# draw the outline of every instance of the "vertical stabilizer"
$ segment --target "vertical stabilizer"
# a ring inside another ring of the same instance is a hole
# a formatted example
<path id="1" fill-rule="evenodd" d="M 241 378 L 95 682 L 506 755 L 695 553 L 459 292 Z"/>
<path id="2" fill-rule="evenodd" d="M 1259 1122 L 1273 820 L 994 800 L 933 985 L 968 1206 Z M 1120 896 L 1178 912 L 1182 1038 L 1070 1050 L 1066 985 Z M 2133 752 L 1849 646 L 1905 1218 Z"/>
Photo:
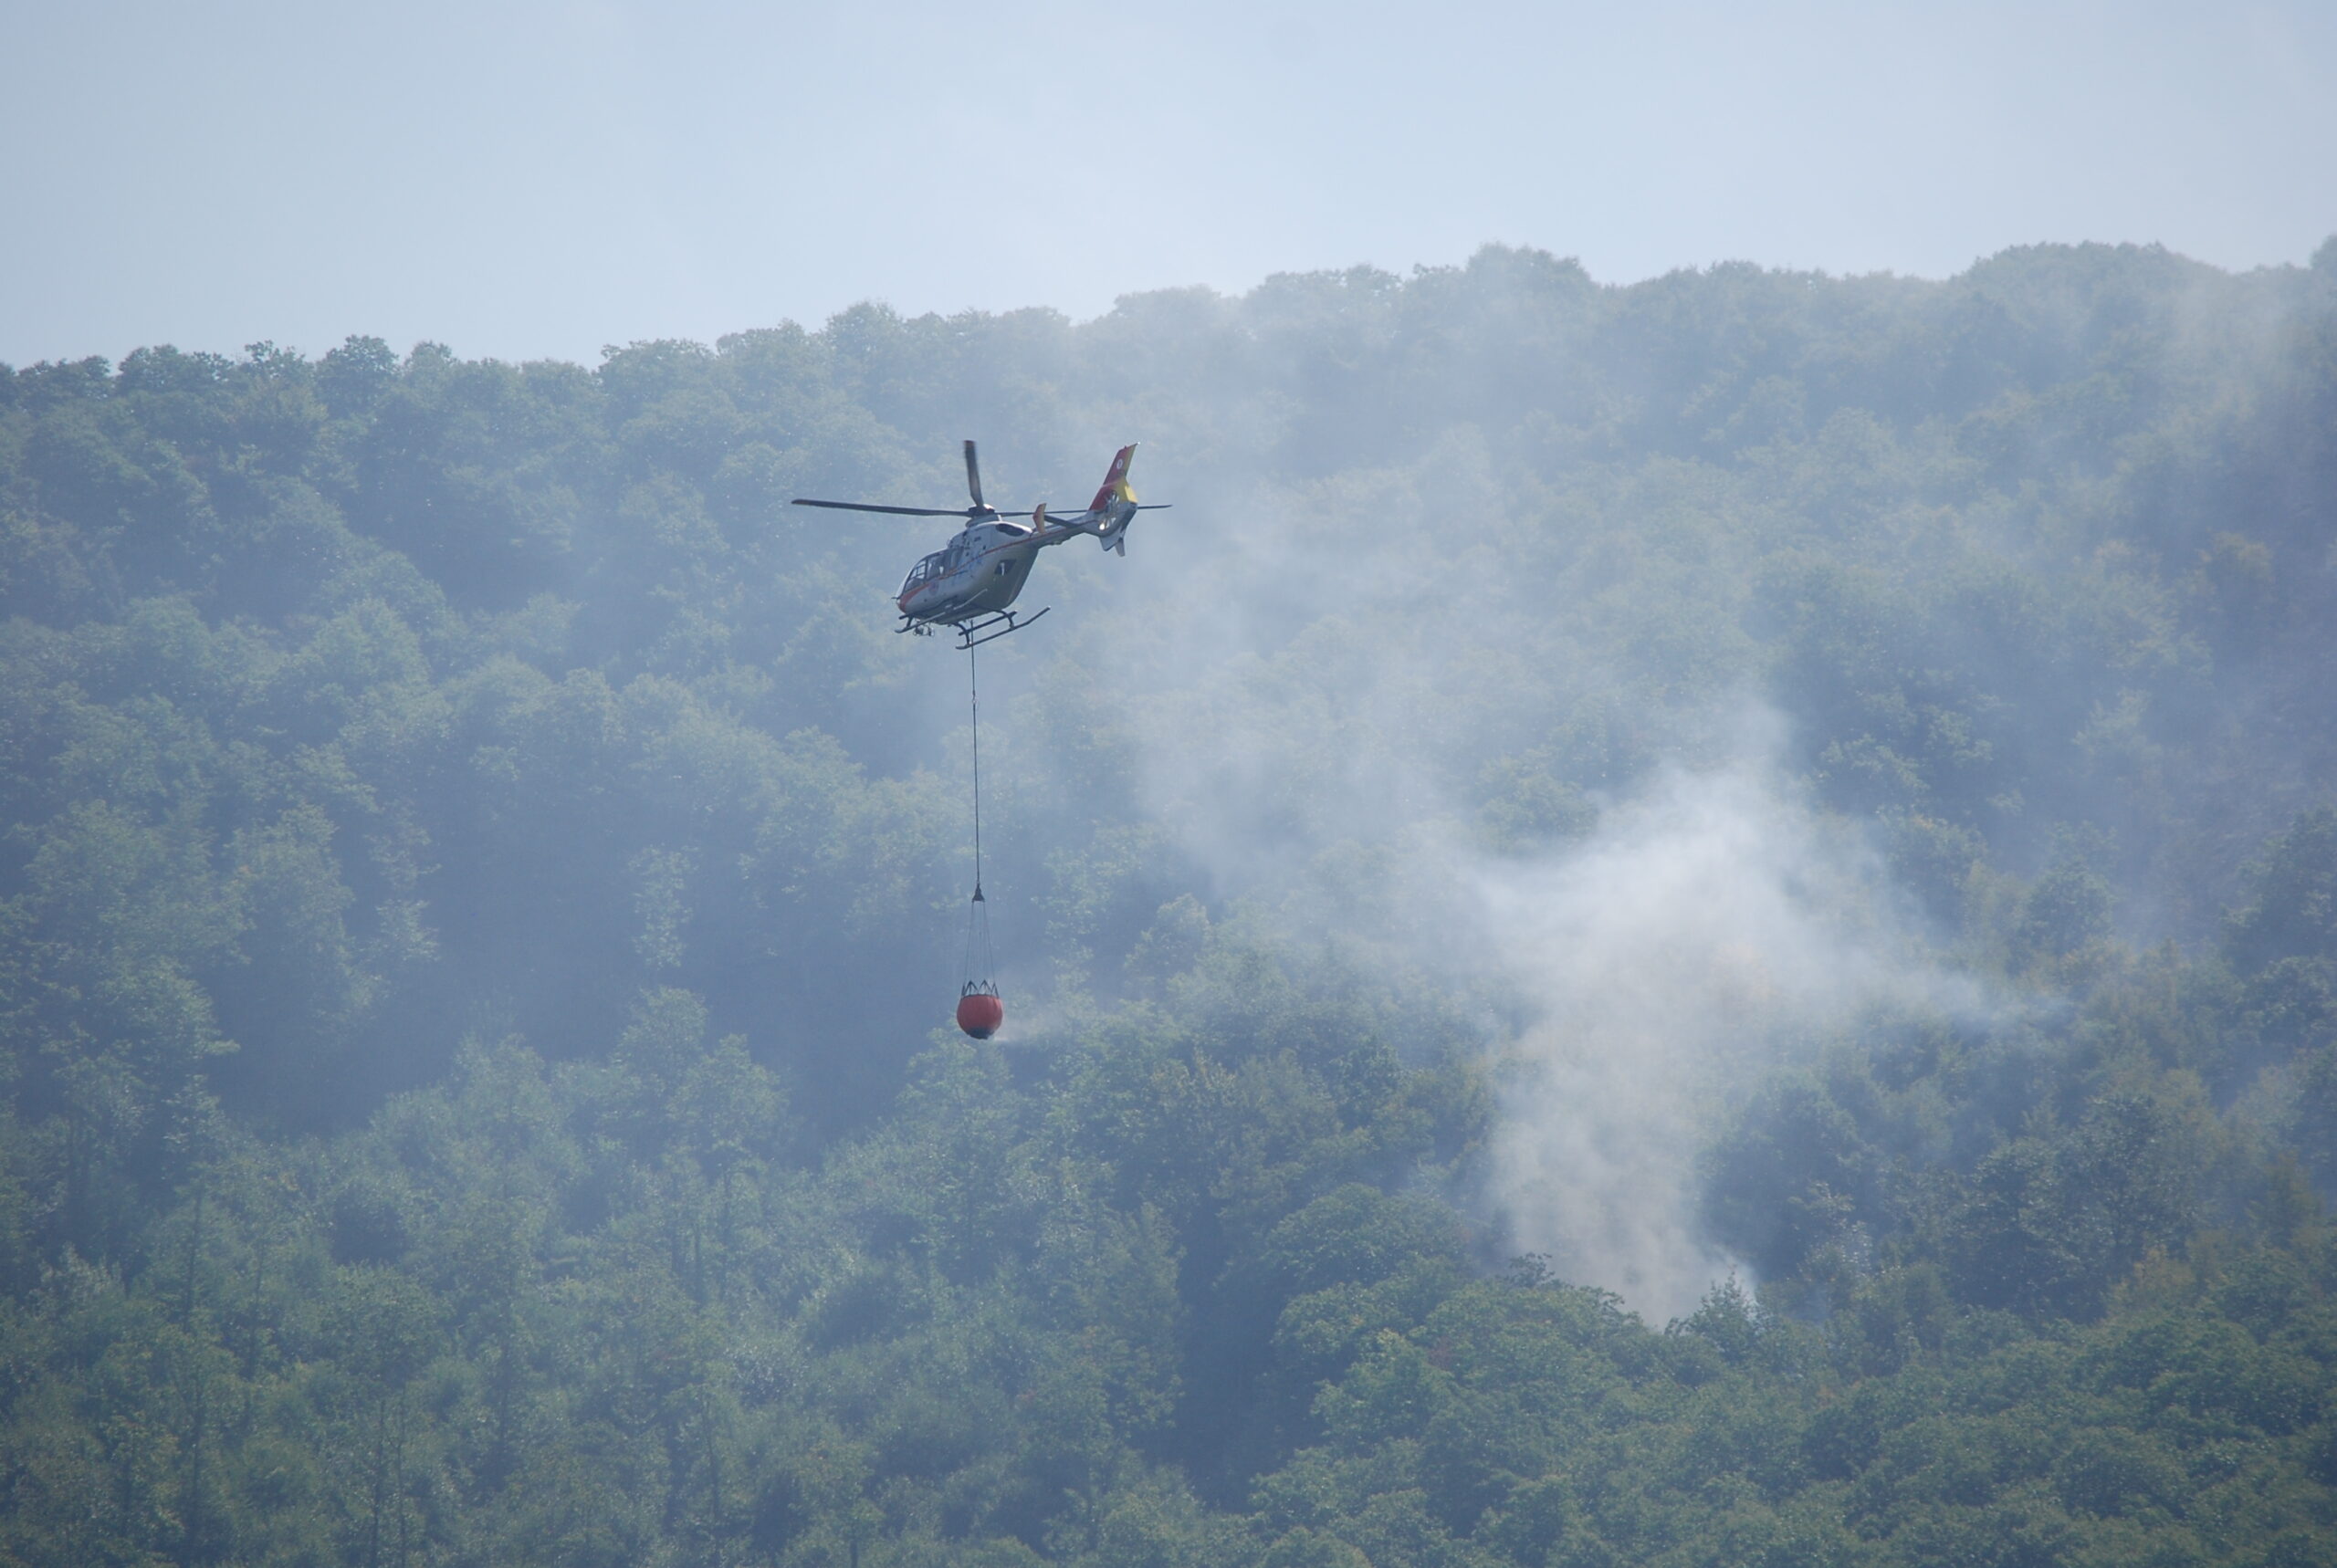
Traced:
<path id="1" fill-rule="evenodd" d="M 1098 514 L 1106 513 L 1116 502 L 1135 503 L 1136 497 L 1127 480 L 1132 457 L 1137 444 L 1132 443 L 1120 449 L 1116 455 L 1105 479 L 1090 506 L 1090 511 Z"/>

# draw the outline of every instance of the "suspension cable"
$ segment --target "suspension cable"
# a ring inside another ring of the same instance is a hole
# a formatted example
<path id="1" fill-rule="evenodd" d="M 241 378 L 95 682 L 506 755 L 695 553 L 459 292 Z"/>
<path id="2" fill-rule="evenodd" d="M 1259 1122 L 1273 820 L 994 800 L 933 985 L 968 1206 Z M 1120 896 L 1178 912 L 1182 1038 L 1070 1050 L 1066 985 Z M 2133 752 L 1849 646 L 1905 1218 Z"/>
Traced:
<path id="1" fill-rule="evenodd" d="M 979 739 L 979 695 L 975 651 L 969 648 L 969 702 L 971 719 L 973 804 L 973 836 L 975 883 L 973 900 L 978 903 L 984 901 L 981 874 L 980 801 L 980 781 Z"/>
<path id="2" fill-rule="evenodd" d="M 979 739 L 979 685 L 973 653 L 969 649 L 969 686 L 972 732 L 973 810 L 975 883 L 968 915 L 962 996 L 998 995 L 992 973 L 994 964 L 986 897 L 982 882 L 980 824 L 980 789 Z"/>

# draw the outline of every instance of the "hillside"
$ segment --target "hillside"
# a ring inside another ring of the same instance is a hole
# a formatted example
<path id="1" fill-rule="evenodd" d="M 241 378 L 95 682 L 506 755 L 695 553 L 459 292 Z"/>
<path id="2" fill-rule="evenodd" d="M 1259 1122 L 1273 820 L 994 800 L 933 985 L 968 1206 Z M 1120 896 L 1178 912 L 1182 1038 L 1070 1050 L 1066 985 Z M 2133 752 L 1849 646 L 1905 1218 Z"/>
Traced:
<path id="1" fill-rule="evenodd" d="M 2306 267 L 2230 276 L 2153 246 L 2015 249 L 1944 282 L 1713 267 L 1612 287 L 1546 254 L 1489 246 L 1462 268 L 1276 277 L 1248 295 L 1146 293 L 1082 324 L 1044 310 L 910 319 L 865 305 L 828 321 L 518 366 L 378 342 L 0 367 L 0 1563 L 242 1563 L 1450 1565 L 2321 1563 L 2337 1531 L 2337 241 Z M 890 632 L 889 592 L 946 527 L 789 508 L 798 495 L 950 506 L 972 434 L 993 501 L 1076 505 L 1128 439 L 1147 513 L 1120 560 L 1080 544 L 1047 553 L 1025 598 L 1050 618 L 982 653 L 985 862 L 1010 1023 L 981 1046 L 946 1031 L 970 875 L 965 655 Z"/>

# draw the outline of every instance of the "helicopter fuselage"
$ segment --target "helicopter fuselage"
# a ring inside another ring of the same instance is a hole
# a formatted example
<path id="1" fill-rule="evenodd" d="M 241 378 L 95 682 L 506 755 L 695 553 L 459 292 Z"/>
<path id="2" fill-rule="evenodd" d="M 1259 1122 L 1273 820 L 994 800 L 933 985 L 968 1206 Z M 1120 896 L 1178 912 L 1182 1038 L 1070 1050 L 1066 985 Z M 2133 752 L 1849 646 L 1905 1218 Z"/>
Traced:
<path id="1" fill-rule="evenodd" d="M 900 613 L 908 625 L 952 624 L 1004 611 L 1014 602 L 1028 580 L 1039 549 L 1058 540 L 1030 525 L 999 519 L 969 523 L 948 546 L 921 559 L 904 580 L 896 601 Z"/>

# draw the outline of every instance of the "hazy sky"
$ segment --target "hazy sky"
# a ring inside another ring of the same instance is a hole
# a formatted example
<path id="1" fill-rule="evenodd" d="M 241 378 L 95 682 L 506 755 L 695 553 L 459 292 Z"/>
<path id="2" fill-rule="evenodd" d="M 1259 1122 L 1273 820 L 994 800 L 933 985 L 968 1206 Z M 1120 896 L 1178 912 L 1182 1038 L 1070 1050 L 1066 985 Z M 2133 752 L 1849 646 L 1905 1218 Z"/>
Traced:
<path id="1" fill-rule="evenodd" d="M 261 337 L 318 353 L 351 333 L 442 340 L 465 355 L 594 359 L 602 343 L 821 319 L 865 297 L 913 312 L 1047 304 L 1085 319 L 1130 290 L 1198 283 L 1239 291 L 1276 270 L 1455 263 L 1491 239 L 1578 256 L 1598 278 L 1621 281 L 1715 260 L 1944 276 L 2004 246 L 2040 240 L 2152 240 L 2228 267 L 2301 261 L 2337 226 L 2337 4 L 1723 5 L 857 4 L 842 5 L 467 0 L 463 4 L 0 4 L 0 361 L 121 352 L 152 341 L 229 351 Z"/>

